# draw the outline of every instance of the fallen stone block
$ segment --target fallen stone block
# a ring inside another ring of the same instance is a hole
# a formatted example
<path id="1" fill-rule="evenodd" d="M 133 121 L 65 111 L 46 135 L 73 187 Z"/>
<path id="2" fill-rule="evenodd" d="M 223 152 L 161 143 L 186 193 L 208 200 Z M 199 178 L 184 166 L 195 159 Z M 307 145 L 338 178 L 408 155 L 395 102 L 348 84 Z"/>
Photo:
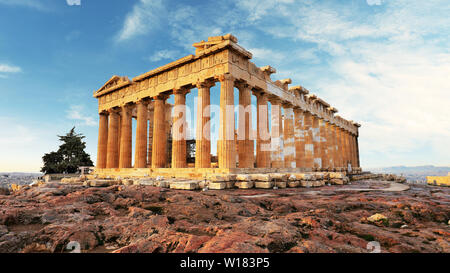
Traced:
<path id="1" fill-rule="evenodd" d="M 317 181 L 313 181 L 312 184 L 313 187 L 321 187 L 325 185 L 325 180 L 315 180 Z"/>
<path id="2" fill-rule="evenodd" d="M 333 185 L 343 185 L 344 183 L 345 182 L 341 179 L 334 178 L 330 180 L 330 183 Z"/>
<path id="3" fill-rule="evenodd" d="M 226 188 L 227 186 L 228 185 L 224 182 L 211 182 L 208 184 L 208 188 L 212 190 L 222 190 Z"/>
<path id="4" fill-rule="evenodd" d="M 234 188 L 235 182 L 236 181 L 228 181 L 230 182 L 225 182 L 226 186 L 226 189 L 230 189 Z"/>
<path id="5" fill-rule="evenodd" d="M 211 181 L 212 182 L 225 182 L 232 181 L 236 179 L 236 175 L 228 174 L 211 174 L 207 176 L 207 180 Z"/>
<path id="6" fill-rule="evenodd" d="M 268 182 L 272 181 L 272 177 L 268 174 L 251 174 L 250 177 L 251 180 L 254 181 Z"/>
<path id="7" fill-rule="evenodd" d="M 346 176 L 344 173 L 340 172 L 331 172 L 333 173 L 329 173 L 329 178 L 332 179 L 342 179 L 343 177 L 347 177 Z"/>
<path id="8" fill-rule="evenodd" d="M 110 186 L 118 184 L 117 183 L 117 181 L 113 180 L 91 180 L 89 184 L 89 186 L 94 187 L 106 187 Z"/>
<path id="9" fill-rule="evenodd" d="M 249 175 L 247 174 L 237 174 L 236 177 L 236 181 L 249 181 L 251 180 Z"/>
<path id="10" fill-rule="evenodd" d="M 325 177 L 324 173 L 314 173 L 313 175 L 314 179 L 312 180 L 321 180 L 325 179 Z"/>
<path id="11" fill-rule="evenodd" d="M 303 173 L 292 173 L 288 178 L 289 181 L 293 181 L 306 180 L 311 180 L 312 175 L 311 174 Z"/>
<path id="12" fill-rule="evenodd" d="M 272 178 L 272 181 L 284 181 L 284 182 L 288 180 L 288 174 L 280 173 L 272 173 L 268 175 Z"/>
<path id="13" fill-rule="evenodd" d="M 273 188 L 274 184 L 274 182 L 270 181 L 256 181 L 255 184 L 255 188 L 268 189 L 269 189 Z"/>
<path id="14" fill-rule="evenodd" d="M 180 182 L 170 182 L 170 187 L 171 189 L 186 190 L 195 190 L 199 188 L 198 183 L 197 181 L 182 181 Z"/>
<path id="15" fill-rule="evenodd" d="M 155 184 L 153 184 L 157 187 L 165 188 L 169 188 L 170 186 L 170 182 L 168 181 L 155 181 Z"/>
<path id="16" fill-rule="evenodd" d="M 131 179 L 124 179 L 123 181 L 122 179 L 122 184 L 126 186 L 130 186 L 134 184 L 134 181 Z"/>
<path id="17" fill-rule="evenodd" d="M 299 187 L 300 185 L 300 181 L 288 181 L 287 184 L 288 187 L 292 188 Z"/>
<path id="18" fill-rule="evenodd" d="M 142 179 L 135 181 L 136 184 L 136 181 L 138 185 L 154 186 L 155 186 L 155 182 L 157 182 L 152 179 L 148 179 L 148 178 L 146 179 Z"/>
<path id="19" fill-rule="evenodd" d="M 235 182 L 235 186 L 240 189 L 249 189 L 254 187 L 254 182 L 252 181 L 237 181 L 239 182 Z"/>

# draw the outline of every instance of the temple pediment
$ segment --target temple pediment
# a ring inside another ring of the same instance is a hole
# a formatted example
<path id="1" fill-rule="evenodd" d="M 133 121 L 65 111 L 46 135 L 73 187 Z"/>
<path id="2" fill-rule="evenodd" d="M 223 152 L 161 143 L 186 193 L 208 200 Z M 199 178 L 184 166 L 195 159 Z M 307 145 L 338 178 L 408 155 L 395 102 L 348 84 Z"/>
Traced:
<path id="1" fill-rule="evenodd" d="M 101 88 L 96 91 L 94 91 L 94 97 L 98 97 L 105 94 L 110 92 L 128 85 L 132 83 L 126 76 L 121 77 L 121 76 L 114 75 L 114 76 L 109 79 Z"/>

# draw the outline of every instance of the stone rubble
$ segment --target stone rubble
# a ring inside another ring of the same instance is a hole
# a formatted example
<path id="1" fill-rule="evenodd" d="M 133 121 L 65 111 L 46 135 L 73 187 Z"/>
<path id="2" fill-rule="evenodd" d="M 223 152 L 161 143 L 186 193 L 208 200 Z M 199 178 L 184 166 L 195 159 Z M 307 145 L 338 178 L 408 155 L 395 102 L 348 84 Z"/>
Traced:
<path id="1" fill-rule="evenodd" d="M 199 191 L 174 189 L 172 185 L 182 185 L 192 187 L 192 181 L 174 182 L 145 178 L 126 186 L 116 181 L 108 186 L 97 180 L 94 187 L 81 184 L 48 183 L 38 186 L 27 186 L 0 194 L 0 252 L 68 252 L 67 246 L 70 241 L 79 241 L 82 252 L 111 252 L 124 253 L 147 252 L 368 252 L 367 244 L 372 241 L 380 242 L 382 252 L 450 252 L 449 209 L 450 188 L 439 188 L 422 185 L 411 185 L 410 190 L 396 191 L 382 191 L 395 182 L 380 180 L 357 180 L 351 184 L 314 187 L 317 183 L 325 180 L 287 180 L 288 188 L 268 189 L 213 190 Z M 227 187 L 227 183 L 209 183 L 209 190 L 212 186 Z M 350 190 L 376 187 L 379 191 Z M 258 183 L 251 181 L 240 181 L 235 183 Z M 276 183 L 276 181 L 258 181 L 262 183 Z M 290 188 L 290 185 L 307 187 Z M 371 217 L 378 214 L 383 217 Z M 244 188 L 246 184 L 239 184 Z"/>

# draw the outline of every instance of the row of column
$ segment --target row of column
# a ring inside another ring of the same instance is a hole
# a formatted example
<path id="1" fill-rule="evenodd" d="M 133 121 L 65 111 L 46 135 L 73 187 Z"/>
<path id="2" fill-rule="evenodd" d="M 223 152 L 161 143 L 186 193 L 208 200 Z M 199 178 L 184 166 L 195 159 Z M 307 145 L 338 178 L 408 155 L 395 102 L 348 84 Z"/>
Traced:
<path id="1" fill-rule="evenodd" d="M 327 121 L 284 102 L 275 97 L 270 97 L 263 92 L 254 90 L 246 83 L 237 81 L 228 73 L 217 78 L 221 82 L 220 97 L 220 115 L 218 149 L 218 158 L 219 168 L 253 168 L 255 160 L 257 168 L 304 168 L 327 169 L 346 167 L 350 164 L 359 167 L 359 157 L 357 137 Z M 132 109 L 134 105 L 128 104 L 100 114 L 97 168 L 132 168 Z M 198 102 L 196 134 L 196 149 L 195 168 L 211 168 L 210 88 L 215 84 L 213 80 L 198 83 Z M 174 98 L 173 128 L 172 135 L 172 168 L 187 168 L 186 157 L 186 95 L 190 90 L 186 88 L 173 90 Z M 154 106 L 151 163 L 151 168 L 162 168 L 167 166 L 167 148 L 165 106 L 168 95 L 161 94 L 153 98 Z M 135 168 L 147 168 L 148 99 L 136 102 L 137 120 L 135 160 Z M 254 154 L 254 143 L 251 139 L 251 91 L 257 97 L 257 115 L 256 160 Z M 238 130 L 243 139 L 235 140 L 234 91 L 235 85 L 239 90 L 239 113 Z M 271 101 L 271 130 L 269 130 L 269 116 L 268 105 Z M 282 107 L 284 111 L 284 122 L 283 124 Z"/>
<path id="2" fill-rule="evenodd" d="M 261 168 L 305 168 L 324 169 L 347 168 L 349 164 L 354 167 L 359 167 L 359 155 L 357 137 L 345 130 L 317 116 L 310 113 L 294 107 L 288 103 L 283 103 L 277 98 L 271 98 L 263 93 L 259 92 L 255 94 L 257 98 L 257 120 L 258 124 L 257 133 L 257 144 L 256 167 Z M 269 100 L 272 106 L 271 111 L 271 137 L 267 138 L 268 132 L 268 109 L 267 104 Z M 284 123 L 282 122 L 281 107 L 284 111 Z"/>

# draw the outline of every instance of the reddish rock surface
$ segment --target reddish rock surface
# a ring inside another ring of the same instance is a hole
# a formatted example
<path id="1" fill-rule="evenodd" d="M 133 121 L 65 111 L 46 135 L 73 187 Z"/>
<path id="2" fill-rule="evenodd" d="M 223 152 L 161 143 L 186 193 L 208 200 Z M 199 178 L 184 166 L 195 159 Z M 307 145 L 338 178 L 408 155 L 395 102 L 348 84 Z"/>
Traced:
<path id="1" fill-rule="evenodd" d="M 380 242 L 382 252 L 450 252 L 450 229 L 448 223 L 450 216 L 450 188 L 443 188 L 412 185 L 410 190 L 397 192 L 373 191 L 342 191 L 350 188 L 389 188 L 389 182 L 371 181 L 362 181 L 343 186 L 327 186 L 319 188 L 302 188 L 267 190 L 180 191 L 146 186 L 112 186 L 104 188 L 90 188 L 79 186 L 53 183 L 31 188 L 27 187 L 10 195 L 0 194 L 0 252 L 66 252 L 70 241 L 78 242 L 82 252 L 117 252 L 122 253 L 153 252 L 367 252 L 368 241 Z M 377 212 L 387 217 L 387 221 L 371 222 L 366 219 Z"/>

